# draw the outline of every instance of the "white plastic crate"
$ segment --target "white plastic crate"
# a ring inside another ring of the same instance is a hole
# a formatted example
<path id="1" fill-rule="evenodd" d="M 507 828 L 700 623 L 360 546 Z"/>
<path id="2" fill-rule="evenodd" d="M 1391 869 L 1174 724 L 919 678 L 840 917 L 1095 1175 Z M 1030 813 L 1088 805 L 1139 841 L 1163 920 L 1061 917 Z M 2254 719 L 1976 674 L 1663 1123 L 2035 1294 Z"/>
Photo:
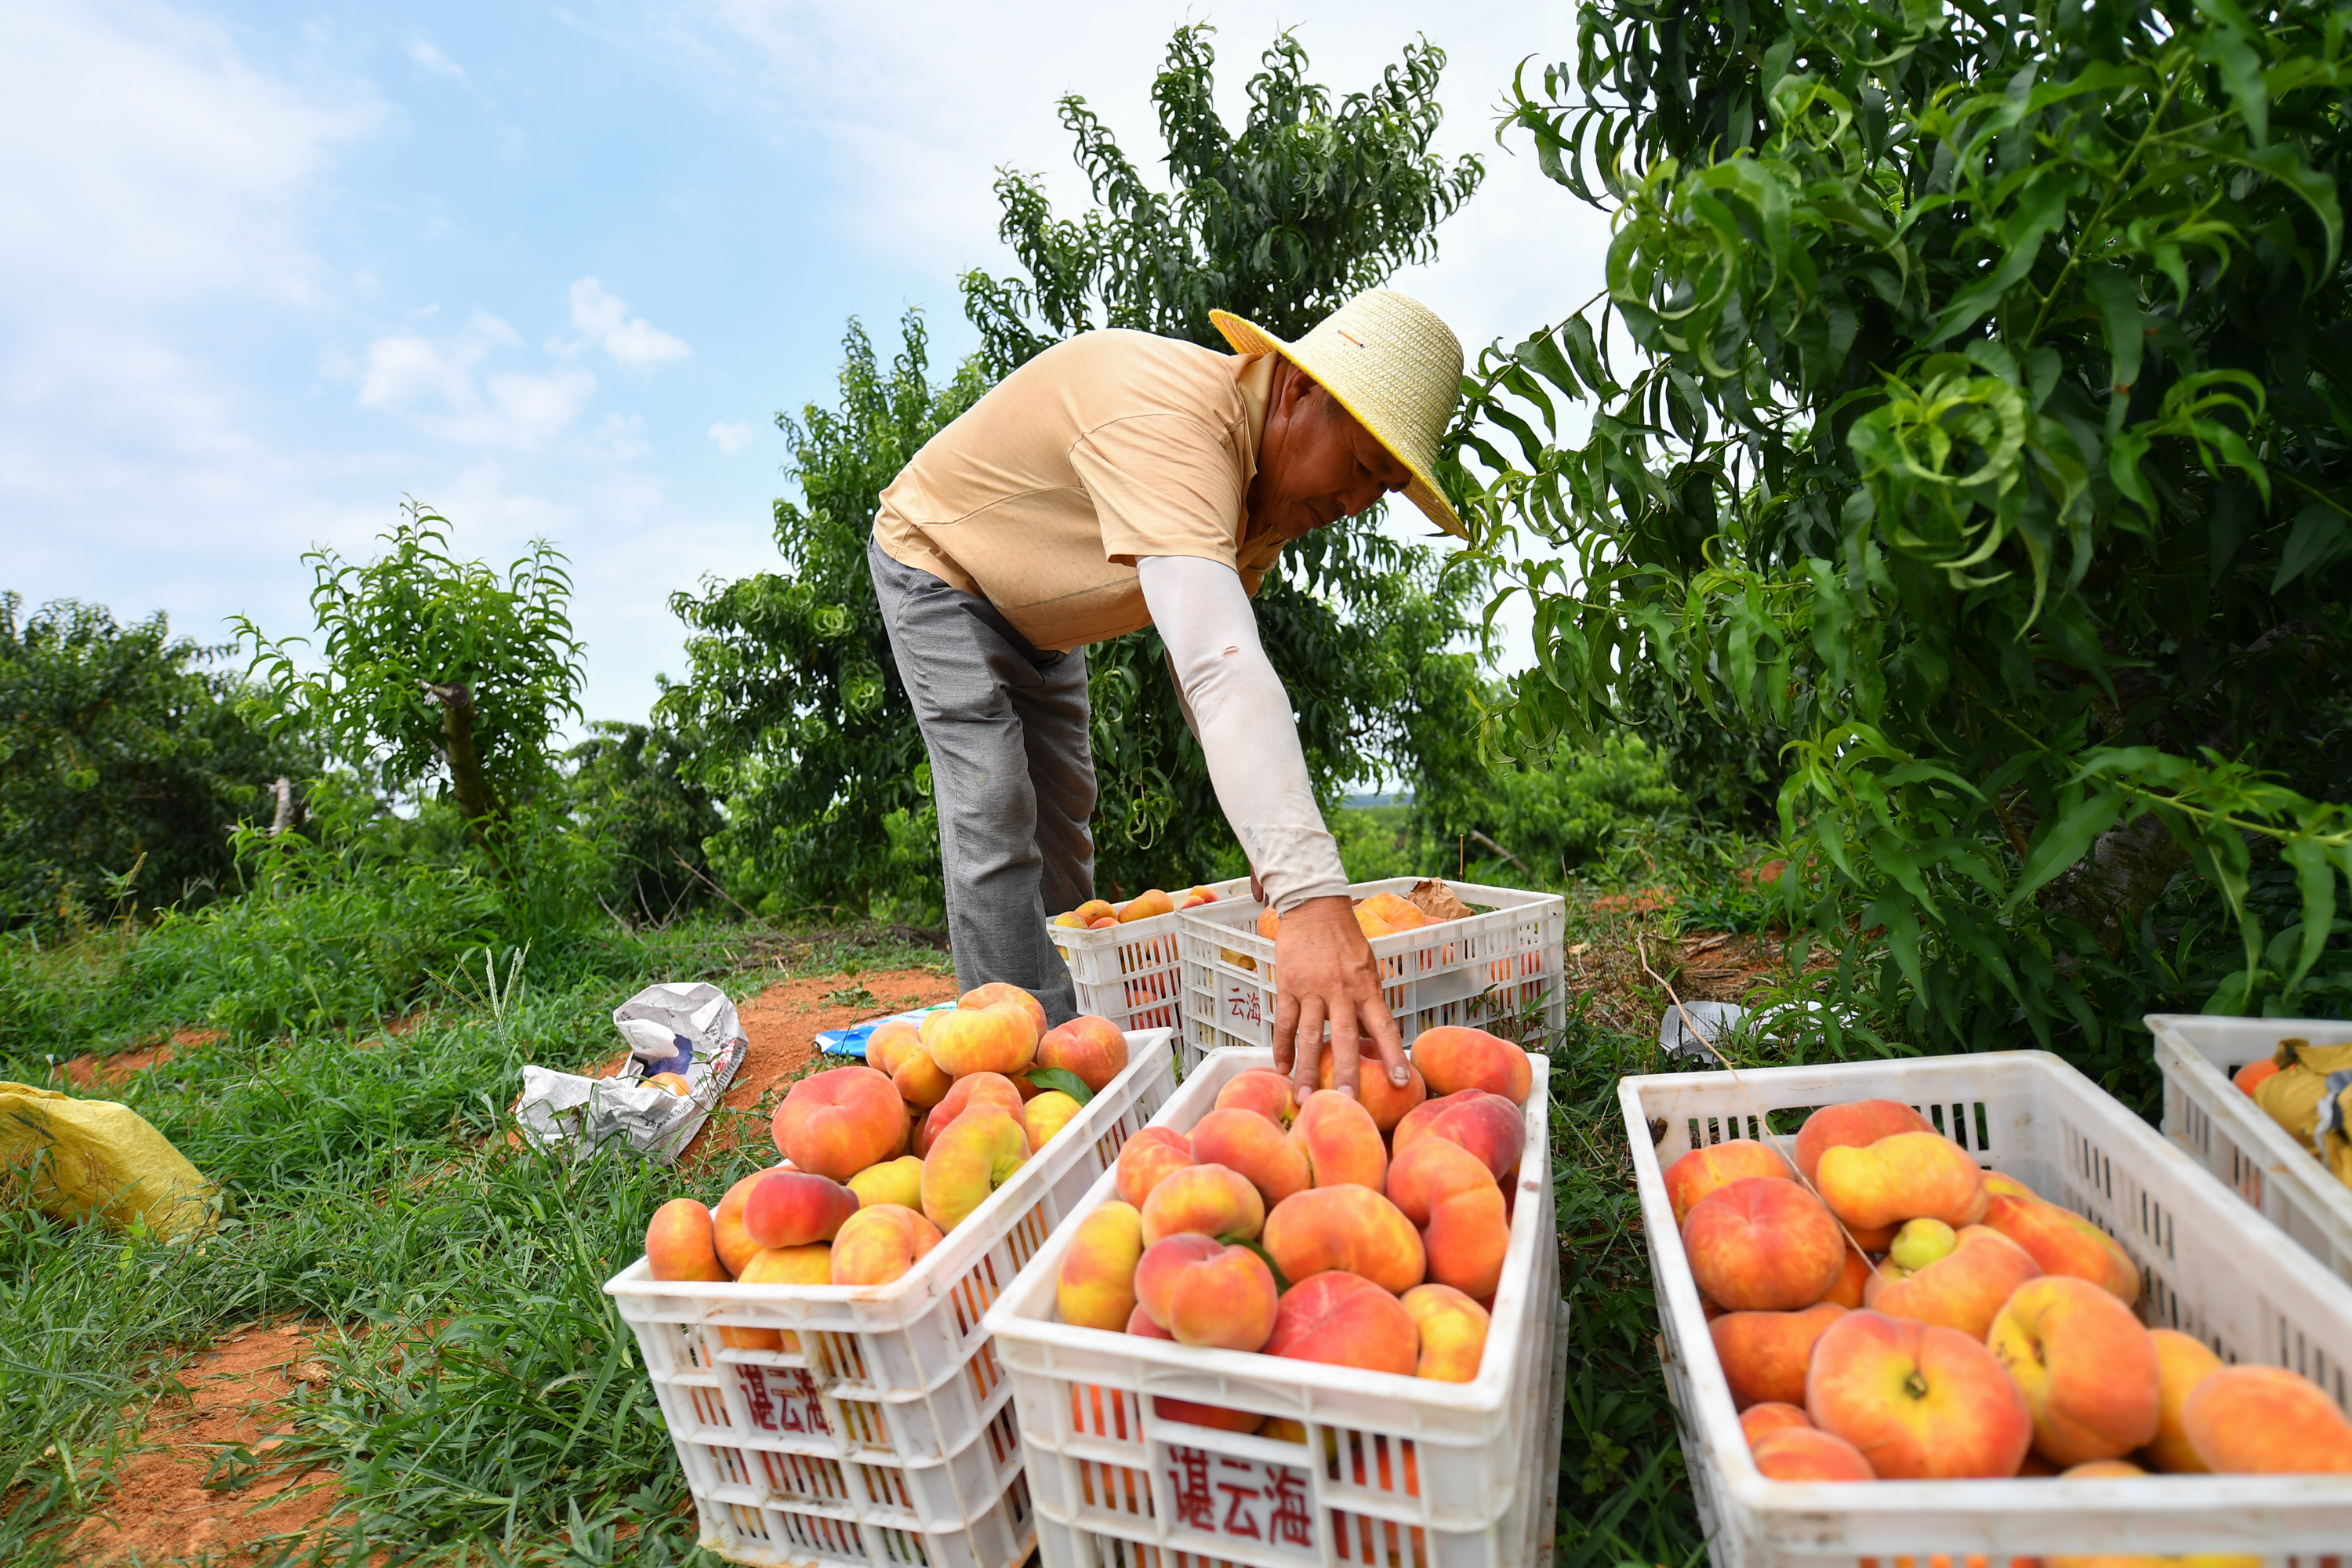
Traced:
<path id="1" fill-rule="evenodd" d="M 1180 1027 L 1181 997 L 1177 913 L 1171 912 L 1108 930 L 1084 930 L 1048 924 L 1047 932 L 1071 970 L 1078 1013 L 1106 1017 L 1126 1031 Z M 1207 884 L 1221 904 L 1236 899 L 1246 903 L 1254 920 L 1259 906 L 1249 899 L 1249 877 Z M 1166 889 L 1178 894 L 1189 889 Z"/>
<path id="2" fill-rule="evenodd" d="M 1562 896 L 1449 881 L 1461 900 L 1480 911 L 1469 917 L 1372 939 L 1370 947 L 1380 967 L 1383 997 L 1408 1046 L 1425 1029 L 1446 1025 L 1471 1025 L 1513 1039 L 1531 1050 L 1542 1050 L 1565 1025 L 1564 954 L 1565 903 Z M 1187 1071 L 1213 1049 L 1270 1047 L 1275 1011 L 1275 942 L 1256 933 L 1259 905 L 1219 903 L 1178 913 L 1183 978 L 1183 1053 Z M 1402 878 L 1351 884 L 1350 896 L 1360 900 L 1377 892 L 1409 893 L 1421 879 Z"/>
<path id="3" fill-rule="evenodd" d="M 1714 1568 L 1855 1568 L 1857 1559 L 2007 1558 L 2042 1553 L 2246 1553 L 2305 1568 L 2352 1543 L 2352 1477 L 2173 1475 L 2065 1482 L 2045 1478 L 1832 1484 L 1771 1481 L 1753 1466 L 1664 1188 L 1663 1170 L 1692 1147 L 1744 1136 L 1789 1147 L 1807 1109 L 1870 1098 L 1895 1099 L 1917 1109 L 1979 1161 L 2090 1218 L 2123 1244 L 2143 1274 L 2142 1319 L 2199 1337 L 2227 1361 L 2275 1364 L 2308 1375 L 2344 1406 L 2352 1350 L 2352 1291 L 2243 1205 L 2177 1147 L 2053 1054 L 2018 1052 L 1622 1079 L 1620 1084 L 1663 1328 L 1660 1349 Z"/>
<path id="4" fill-rule="evenodd" d="M 2344 1279 L 2352 1283 L 2352 1193 L 2320 1159 L 2278 1125 L 2231 1080 L 2240 1067 L 2273 1057 L 2282 1038 L 2299 1037 L 2315 1046 L 2352 1043 L 2352 1021 L 2149 1015 L 2145 1019 L 2155 1036 L 2155 1057 L 2164 1081 L 2162 1128 L 2225 1184 Z"/>
<path id="5" fill-rule="evenodd" d="M 1538 1056 L 1507 1257 L 1479 1377 L 1460 1384 L 1215 1350 L 1063 1324 L 1055 1316 L 1057 1269 L 1075 1226 L 1066 1226 L 1034 1258 L 986 1319 L 1014 1389 L 1042 1554 L 1047 1568 L 1160 1568 L 1393 1563 L 1417 1568 L 1517 1568 L 1549 1557 L 1558 1453 L 1558 1241 L 1550 1180 L 1548 1060 Z M 1265 1051 L 1223 1051 L 1206 1058 L 1153 1121 L 1183 1131 L 1213 1108 L 1217 1090 L 1237 1072 L 1271 1064 Z M 1306 1446 L 1161 1419 L 1153 1405 L 1163 1395 L 1302 1421 Z M 1114 1173 L 1099 1179 L 1080 1212 L 1116 1197 Z"/>
<path id="6" fill-rule="evenodd" d="M 654 1280 L 642 1257 L 604 1285 L 637 1342 L 701 1516 L 701 1544 L 723 1558 L 754 1563 L 929 1562 L 935 1568 L 1010 1568 L 1028 1553 L 1034 1537 L 1006 1377 L 982 1324 L 986 1310 L 1115 1162 L 1119 1149 L 1169 1099 L 1173 1079 L 1169 1030 L 1129 1034 L 1129 1065 L 1054 1139 L 901 1279 L 887 1285 L 811 1287 Z M 786 1330 L 781 1352 L 724 1346 L 719 1326 Z"/>

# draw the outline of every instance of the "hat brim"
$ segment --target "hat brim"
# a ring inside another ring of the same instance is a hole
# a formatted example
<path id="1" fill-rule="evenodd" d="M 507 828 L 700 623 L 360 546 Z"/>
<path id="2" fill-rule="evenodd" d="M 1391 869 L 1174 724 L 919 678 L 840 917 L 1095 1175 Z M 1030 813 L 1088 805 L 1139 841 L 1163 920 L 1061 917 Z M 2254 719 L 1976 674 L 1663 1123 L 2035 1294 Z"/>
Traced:
<path id="1" fill-rule="evenodd" d="M 1412 474 L 1412 479 L 1402 493 L 1444 531 L 1465 541 L 1469 537 L 1466 528 L 1425 467 L 1400 448 L 1390 434 L 1358 408 L 1320 373 L 1311 355 L 1230 311 L 1212 309 L 1209 318 L 1236 352 L 1244 354 L 1271 353 L 1280 354 L 1309 376 Z"/>

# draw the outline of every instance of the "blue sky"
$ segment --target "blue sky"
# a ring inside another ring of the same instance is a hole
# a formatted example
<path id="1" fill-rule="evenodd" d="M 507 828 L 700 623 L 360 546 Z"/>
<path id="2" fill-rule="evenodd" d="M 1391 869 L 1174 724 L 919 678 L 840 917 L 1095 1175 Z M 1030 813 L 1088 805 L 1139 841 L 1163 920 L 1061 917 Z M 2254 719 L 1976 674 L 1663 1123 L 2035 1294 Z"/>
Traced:
<path id="1" fill-rule="evenodd" d="M 829 398 L 847 317 L 887 335 L 909 304 L 928 310 L 940 364 L 969 347 L 953 279 L 971 265 L 1008 271 L 989 183 L 1001 164 L 1043 172 L 1066 212 L 1083 194 L 1053 108 L 1065 90 L 1087 94 L 1141 163 L 1157 153 L 1147 89 L 1174 25 L 1205 19 L 1219 26 L 1220 90 L 1237 119 L 1244 80 L 1277 26 L 1296 26 L 1321 80 L 1342 92 L 1366 84 L 1418 30 L 1447 48 L 1445 151 L 1487 156 L 1487 187 L 1442 231 L 1440 261 L 1396 279 L 1444 313 L 1470 349 L 1559 315 L 1598 289 L 1606 224 L 1538 177 L 1528 154 L 1494 146 L 1494 105 L 1517 62 L 1573 49 L 1570 5 L 917 4 L 855 7 L 738 0 L 640 5 L 159 5 L 11 0 L 0 19 L 0 584 L 35 601 L 77 595 L 216 642 L 236 613 L 280 636 L 307 629 L 305 549 L 320 542 L 362 556 L 410 493 L 446 513 L 461 551 L 502 563 L 543 533 L 572 556 L 591 718 L 642 718 L 660 671 L 684 666 L 669 592 L 772 564 L 769 502 L 788 489 L 774 411 Z"/>

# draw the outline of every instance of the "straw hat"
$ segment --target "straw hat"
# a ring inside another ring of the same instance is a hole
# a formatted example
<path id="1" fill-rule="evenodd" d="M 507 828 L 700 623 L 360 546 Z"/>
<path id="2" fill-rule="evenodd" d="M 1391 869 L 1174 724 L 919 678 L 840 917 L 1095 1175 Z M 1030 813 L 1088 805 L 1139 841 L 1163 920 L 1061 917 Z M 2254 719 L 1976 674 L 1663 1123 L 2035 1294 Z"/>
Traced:
<path id="1" fill-rule="evenodd" d="M 1356 295 L 1292 344 L 1235 315 L 1213 309 L 1210 318 L 1239 353 L 1277 353 L 1288 359 L 1322 386 L 1412 473 L 1403 494 L 1444 531 L 1466 539 L 1466 530 L 1431 477 L 1439 441 L 1458 404 L 1464 354 L 1455 336 L 1435 314 L 1419 301 L 1393 290 L 1376 289 Z"/>

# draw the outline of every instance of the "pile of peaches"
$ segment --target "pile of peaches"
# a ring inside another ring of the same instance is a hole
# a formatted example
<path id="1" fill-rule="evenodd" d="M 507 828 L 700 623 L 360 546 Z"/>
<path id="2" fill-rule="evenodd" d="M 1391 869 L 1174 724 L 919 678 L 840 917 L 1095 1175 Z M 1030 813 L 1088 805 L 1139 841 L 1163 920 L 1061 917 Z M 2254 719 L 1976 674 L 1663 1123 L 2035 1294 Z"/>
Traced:
<path id="1" fill-rule="evenodd" d="M 2134 1311 L 2141 1277 L 2120 1245 L 2087 1219 L 1977 1163 L 1907 1105 L 1868 1100 L 1815 1110 L 1796 1137 L 1794 1165 L 1765 1143 L 1741 1139 L 1691 1151 L 1665 1171 L 1664 1183 L 1751 1454 L 1764 1475 L 1785 1480 L 2136 1476 L 2152 1471 L 2235 1473 L 2352 1472 L 2352 1425 L 2315 1384 L 2277 1367 L 2224 1366 L 2206 1345 L 2185 1333 L 2145 1328 Z"/>
<path id="2" fill-rule="evenodd" d="M 1353 914 L 1365 937 L 1370 940 L 1440 922 L 1414 903 L 1392 892 L 1381 891 L 1353 901 Z M 1268 940 L 1276 939 L 1280 922 L 1278 913 L 1269 907 L 1258 917 L 1257 929 L 1259 935 Z"/>
<path id="3" fill-rule="evenodd" d="M 1053 925 L 1078 929 L 1107 929 L 1216 901 L 1217 894 L 1207 886 L 1196 886 L 1174 895 L 1159 889 L 1150 889 L 1118 905 L 1103 900 L 1090 900 L 1075 910 L 1054 917 Z"/>
<path id="4" fill-rule="evenodd" d="M 735 1183 L 713 1209 L 694 1198 L 675 1198 L 656 1210 L 646 1234 L 646 1258 L 656 1279 L 807 1285 L 882 1285 L 898 1279 L 1077 1116 L 1085 1101 L 1117 1078 L 1129 1063 L 1126 1038 L 1108 1019 L 1085 1016 L 1051 1029 L 1036 998 L 1017 987 L 992 983 L 914 1023 L 886 1022 L 868 1039 L 867 1064 L 823 1070 L 793 1084 L 772 1119 L 781 1163 Z M 792 1336 L 774 1330 L 721 1328 L 721 1342 L 742 1349 L 792 1349 Z"/>
<path id="5" fill-rule="evenodd" d="M 1509 1239 L 1511 1194 L 1523 1149 L 1532 1066 L 1520 1047 L 1474 1027 L 1443 1026 L 1415 1038 L 1407 1084 L 1394 1087 L 1377 1059 L 1362 1063 L 1355 1098 L 1332 1090 L 1328 1052 L 1318 1088 L 1299 1100 L 1287 1076 L 1260 1068 L 1234 1075 L 1189 1134 L 1149 1126 L 1122 1146 L 1115 1173 L 1118 1196 L 1085 1215 L 1059 1266 L 1056 1302 L 1063 1322 L 1176 1342 L 1455 1382 L 1475 1378 Z M 1304 1440 L 1303 1428 L 1248 1413 L 1161 1397 L 1156 1408 L 1164 1418 Z"/>

